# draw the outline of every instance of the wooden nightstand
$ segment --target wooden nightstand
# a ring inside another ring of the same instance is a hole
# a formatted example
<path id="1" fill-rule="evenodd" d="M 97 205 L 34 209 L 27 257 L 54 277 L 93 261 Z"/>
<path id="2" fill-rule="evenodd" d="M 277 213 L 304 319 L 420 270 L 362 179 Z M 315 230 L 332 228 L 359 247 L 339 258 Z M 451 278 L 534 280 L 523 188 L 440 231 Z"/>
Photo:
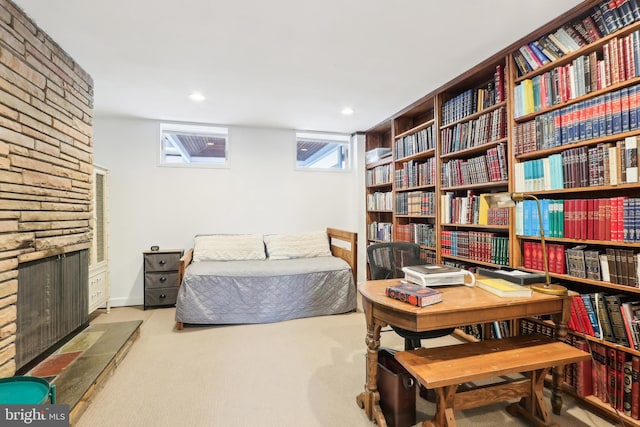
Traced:
<path id="1" fill-rule="evenodd" d="M 146 251 L 143 253 L 144 265 L 144 309 L 150 308 L 171 306 L 175 305 L 179 286 L 178 271 L 179 260 L 183 254 L 183 250 L 160 250 L 158 251 Z"/>

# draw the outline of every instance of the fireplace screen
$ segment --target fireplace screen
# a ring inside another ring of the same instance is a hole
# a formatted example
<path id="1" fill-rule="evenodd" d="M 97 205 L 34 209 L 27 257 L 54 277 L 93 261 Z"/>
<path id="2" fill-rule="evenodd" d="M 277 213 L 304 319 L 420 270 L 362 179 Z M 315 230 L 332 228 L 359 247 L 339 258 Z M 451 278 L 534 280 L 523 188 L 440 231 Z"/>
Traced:
<path id="1" fill-rule="evenodd" d="M 82 250 L 26 263 L 19 265 L 16 346 L 16 369 L 20 369 L 28 363 L 49 350 L 74 331 L 88 322 L 88 250 Z"/>

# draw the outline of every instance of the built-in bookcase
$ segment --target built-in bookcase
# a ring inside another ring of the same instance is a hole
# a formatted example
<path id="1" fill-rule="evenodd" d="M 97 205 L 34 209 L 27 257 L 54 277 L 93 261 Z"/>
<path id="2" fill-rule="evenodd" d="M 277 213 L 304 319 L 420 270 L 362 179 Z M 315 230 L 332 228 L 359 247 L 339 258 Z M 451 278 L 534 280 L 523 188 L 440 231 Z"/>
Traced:
<path id="1" fill-rule="evenodd" d="M 366 164 L 366 207 L 367 243 L 384 242 L 393 241 L 393 167 L 392 156 Z M 392 132 L 391 123 L 388 122 L 366 132 L 366 150 L 369 151 L 378 148 L 392 149 Z"/>
<path id="2" fill-rule="evenodd" d="M 422 100 L 404 112 L 393 120 L 394 198 L 394 240 L 415 243 L 421 245 L 421 257 L 427 263 L 435 263 L 438 232 L 436 218 L 438 210 L 436 145 L 437 139 L 437 127 L 434 103 L 435 99 L 431 97 Z"/>
<path id="3" fill-rule="evenodd" d="M 487 62 L 477 68 L 473 79 L 465 79 L 443 91 L 439 96 L 441 123 L 439 130 L 440 211 L 439 216 L 441 231 L 439 248 L 441 262 L 465 267 L 482 266 L 497 267 L 510 264 L 509 210 L 489 208 L 485 197 L 486 193 L 508 191 L 508 128 L 507 76 L 506 57 L 494 62 Z"/>
<path id="4" fill-rule="evenodd" d="M 631 379 L 640 377 L 640 210 L 640 183 L 638 171 L 640 138 L 640 1 L 617 1 L 586 1 L 527 36 L 509 45 L 502 51 L 430 93 L 366 133 L 367 149 L 385 147 L 393 149 L 393 157 L 382 163 L 392 175 L 391 182 L 380 183 L 367 181 L 367 197 L 377 191 L 390 193 L 393 204 L 391 210 L 367 211 L 367 227 L 377 222 L 389 223 L 391 240 L 418 241 L 431 262 L 454 264 L 465 268 L 509 266 L 535 272 L 544 271 L 536 203 L 530 199 L 507 211 L 489 211 L 485 194 L 505 191 L 526 193 L 540 199 L 552 281 L 565 285 L 574 293 L 575 314 L 568 326 L 571 344 L 589 347 L 594 354 L 594 363 L 633 366 Z M 615 403 L 606 400 L 601 390 L 589 396 L 577 388 L 572 372 L 586 375 L 584 367 L 568 367 L 567 383 L 585 403 L 617 420 L 616 405 L 625 425 L 640 426 L 640 384 L 636 383 L 635 412 L 624 404 L 623 380 L 613 380 L 621 392 Z M 512 330 L 553 333 L 553 325 L 539 318 Z M 587 327 L 585 322 L 606 321 L 613 327 L 611 333 Z M 626 309 L 637 311 L 638 321 L 623 324 Z M 415 148 L 426 133 L 433 145 Z M 627 343 L 615 336 L 615 331 L 629 335 Z M 382 164 L 368 164 L 367 173 L 378 169 Z M 620 317 L 614 316 L 618 304 Z"/>

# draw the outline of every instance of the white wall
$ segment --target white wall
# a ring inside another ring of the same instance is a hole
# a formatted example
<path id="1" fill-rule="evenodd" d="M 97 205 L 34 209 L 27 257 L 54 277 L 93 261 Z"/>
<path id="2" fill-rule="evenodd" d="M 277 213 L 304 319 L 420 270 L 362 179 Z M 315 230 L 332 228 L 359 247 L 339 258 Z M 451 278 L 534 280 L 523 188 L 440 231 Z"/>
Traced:
<path id="1" fill-rule="evenodd" d="M 110 211 L 109 244 L 111 300 L 113 306 L 143 304 L 143 279 L 142 252 L 157 244 L 163 249 L 186 249 L 192 246 L 193 236 L 199 233 L 278 233 L 317 230 L 328 226 L 361 232 L 364 225 L 361 169 L 356 167 L 350 172 L 295 171 L 294 166 L 295 134 L 294 130 L 239 127 L 230 127 L 230 169 L 159 167 L 159 121 L 96 117 L 94 121 L 95 163 L 109 169 L 109 203 Z M 358 157 L 360 147 L 352 152 Z"/>

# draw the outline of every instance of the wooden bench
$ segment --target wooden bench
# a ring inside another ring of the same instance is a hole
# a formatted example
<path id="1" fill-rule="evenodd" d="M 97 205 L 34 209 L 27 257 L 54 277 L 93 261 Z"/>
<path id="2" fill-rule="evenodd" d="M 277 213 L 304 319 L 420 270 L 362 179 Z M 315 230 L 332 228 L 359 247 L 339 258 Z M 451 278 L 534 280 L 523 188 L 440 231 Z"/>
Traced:
<path id="1" fill-rule="evenodd" d="M 507 338 L 440 347 L 396 352 L 395 357 L 425 388 L 435 389 L 437 396 L 437 406 L 434 418 L 423 422 L 422 427 L 445 426 L 456 426 L 454 410 L 461 410 L 514 399 L 521 398 L 519 402 L 510 404 L 507 408 L 510 414 L 524 416 L 538 426 L 558 426 L 551 421 L 549 412 L 543 398 L 544 380 L 552 367 L 563 365 L 590 359 L 590 354 L 566 344 L 541 335 L 533 334 Z M 465 383 L 492 378 L 521 372 L 526 377 L 502 383 L 473 387 L 466 391 L 458 391 L 458 386 Z"/>

